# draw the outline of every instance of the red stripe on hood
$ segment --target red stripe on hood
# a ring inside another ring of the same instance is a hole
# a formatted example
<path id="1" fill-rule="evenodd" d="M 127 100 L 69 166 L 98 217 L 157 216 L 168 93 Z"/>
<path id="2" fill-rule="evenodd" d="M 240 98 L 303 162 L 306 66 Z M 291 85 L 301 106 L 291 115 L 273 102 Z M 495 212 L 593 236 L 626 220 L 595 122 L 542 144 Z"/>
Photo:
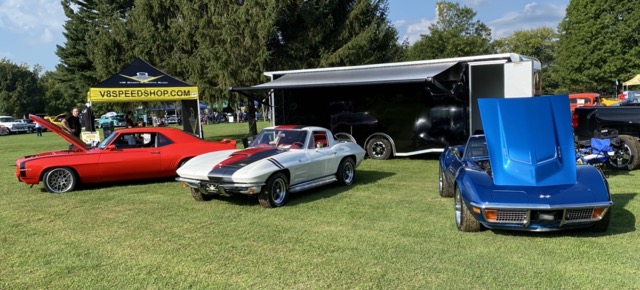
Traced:
<path id="1" fill-rule="evenodd" d="M 259 147 L 257 148 L 250 148 L 235 152 L 230 155 L 230 156 L 214 166 L 212 169 L 213 170 L 232 164 L 233 164 L 248 158 L 255 154 L 275 149 L 271 147 Z"/>

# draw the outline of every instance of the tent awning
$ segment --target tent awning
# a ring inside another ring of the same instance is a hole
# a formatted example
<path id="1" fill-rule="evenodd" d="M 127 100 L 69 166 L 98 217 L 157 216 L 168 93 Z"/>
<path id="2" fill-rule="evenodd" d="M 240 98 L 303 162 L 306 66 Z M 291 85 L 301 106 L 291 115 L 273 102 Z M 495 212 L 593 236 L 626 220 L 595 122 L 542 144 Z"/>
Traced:
<path id="1" fill-rule="evenodd" d="M 640 74 L 637 75 L 631 79 L 623 83 L 624 86 L 640 85 Z"/>
<path id="2" fill-rule="evenodd" d="M 137 57 L 132 63 L 117 73 L 105 80 L 91 87 L 87 96 L 89 102 L 137 102 L 160 101 L 198 100 L 198 88 L 168 75 Z"/>
<path id="3" fill-rule="evenodd" d="M 305 72 L 303 71 L 283 74 L 278 77 L 275 76 L 273 81 L 250 87 L 233 87 L 229 89 L 232 91 L 240 91 L 297 88 L 336 86 L 370 85 L 381 84 L 410 83 L 426 82 L 458 63 L 458 61 L 449 62 L 421 64 L 397 66 L 391 66 L 348 69 L 342 70 L 318 71 Z"/>

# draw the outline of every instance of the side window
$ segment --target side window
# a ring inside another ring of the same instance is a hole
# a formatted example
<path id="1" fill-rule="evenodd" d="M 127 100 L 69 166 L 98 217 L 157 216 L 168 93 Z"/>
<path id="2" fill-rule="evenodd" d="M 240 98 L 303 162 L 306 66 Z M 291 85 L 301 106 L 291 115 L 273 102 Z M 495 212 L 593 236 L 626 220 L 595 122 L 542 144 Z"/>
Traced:
<path id="1" fill-rule="evenodd" d="M 172 144 L 173 142 L 165 136 L 161 134 L 158 134 L 157 137 L 157 147 L 160 147 Z"/>
<path id="2" fill-rule="evenodd" d="M 142 147 L 145 148 L 149 148 L 156 147 L 156 142 L 155 133 L 142 133 L 139 138 L 142 144 Z"/>
<path id="3" fill-rule="evenodd" d="M 136 148 L 138 144 L 135 134 L 121 134 L 114 140 L 113 144 L 117 146 L 116 147 L 121 149 L 132 148 Z"/>
<path id="4" fill-rule="evenodd" d="M 326 132 L 322 131 L 314 131 L 313 134 L 313 139 L 310 145 L 308 145 L 312 148 L 323 148 L 328 147 L 328 144 Z"/>

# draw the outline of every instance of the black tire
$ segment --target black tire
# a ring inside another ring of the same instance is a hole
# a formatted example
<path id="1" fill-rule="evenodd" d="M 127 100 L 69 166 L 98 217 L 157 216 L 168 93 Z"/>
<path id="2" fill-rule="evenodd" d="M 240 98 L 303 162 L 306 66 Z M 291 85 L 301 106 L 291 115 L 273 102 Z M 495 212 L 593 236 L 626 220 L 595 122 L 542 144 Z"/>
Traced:
<path id="1" fill-rule="evenodd" d="M 455 190 L 454 206 L 455 212 L 455 219 L 458 230 L 465 232 L 477 232 L 481 230 L 481 225 L 473 216 L 463 200 L 460 193 L 460 191 L 457 187 Z"/>
<path id="2" fill-rule="evenodd" d="M 625 170 L 633 170 L 637 168 L 640 164 L 640 144 L 634 137 L 627 135 L 620 135 L 618 138 L 622 141 L 621 148 L 617 149 L 613 156 L 609 157 L 609 164 L 612 168 L 616 169 Z"/>
<path id="3" fill-rule="evenodd" d="M 202 193 L 198 190 L 194 188 L 190 188 L 193 198 L 197 201 L 209 201 L 214 198 L 213 197 L 212 195 L 204 194 Z"/>
<path id="4" fill-rule="evenodd" d="M 444 175 L 444 172 L 440 166 L 439 169 L 439 193 L 441 197 L 453 197 L 454 195 L 453 190 L 451 184 L 446 178 Z"/>
<path id="5" fill-rule="evenodd" d="M 47 170 L 43 176 L 43 183 L 46 190 L 51 193 L 63 193 L 71 191 L 74 189 L 78 181 L 78 179 L 75 173 L 72 169 L 64 167 L 60 167 Z"/>
<path id="6" fill-rule="evenodd" d="M 340 163 L 336 173 L 337 180 L 339 184 L 347 186 L 353 184 L 355 176 L 355 163 L 352 158 L 348 157 L 343 159 Z"/>
<path id="7" fill-rule="evenodd" d="M 284 173 L 278 172 L 270 176 L 266 184 L 258 195 L 258 198 L 260 205 L 266 208 L 271 208 L 283 206 L 286 202 L 288 197 L 288 178 Z"/>
<path id="8" fill-rule="evenodd" d="M 391 155 L 392 151 L 391 143 L 385 138 L 374 138 L 368 142 L 366 147 L 368 156 L 372 159 L 379 160 L 384 160 L 388 159 Z"/>
<path id="9" fill-rule="evenodd" d="M 594 232 L 606 232 L 608 229 L 610 223 L 612 207 L 609 207 L 605 215 L 601 220 L 596 222 L 590 229 Z"/>

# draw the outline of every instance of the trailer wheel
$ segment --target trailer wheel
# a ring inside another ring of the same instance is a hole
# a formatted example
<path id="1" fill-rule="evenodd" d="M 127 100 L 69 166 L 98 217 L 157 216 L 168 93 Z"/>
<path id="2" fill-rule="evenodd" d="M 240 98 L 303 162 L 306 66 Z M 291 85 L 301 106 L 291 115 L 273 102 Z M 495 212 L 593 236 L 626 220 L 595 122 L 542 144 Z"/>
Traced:
<path id="1" fill-rule="evenodd" d="M 384 160 L 388 159 L 391 155 L 391 150 L 392 150 L 390 142 L 386 138 L 382 138 L 378 137 L 379 138 L 374 138 L 368 143 L 366 147 L 368 156 L 373 159 L 380 160 Z"/>
<path id="2" fill-rule="evenodd" d="M 632 170 L 636 169 L 640 163 L 640 145 L 637 140 L 633 137 L 628 135 L 621 135 L 618 137 L 622 142 L 621 147 L 615 151 L 613 156 L 610 156 L 609 163 L 614 169 Z"/>

